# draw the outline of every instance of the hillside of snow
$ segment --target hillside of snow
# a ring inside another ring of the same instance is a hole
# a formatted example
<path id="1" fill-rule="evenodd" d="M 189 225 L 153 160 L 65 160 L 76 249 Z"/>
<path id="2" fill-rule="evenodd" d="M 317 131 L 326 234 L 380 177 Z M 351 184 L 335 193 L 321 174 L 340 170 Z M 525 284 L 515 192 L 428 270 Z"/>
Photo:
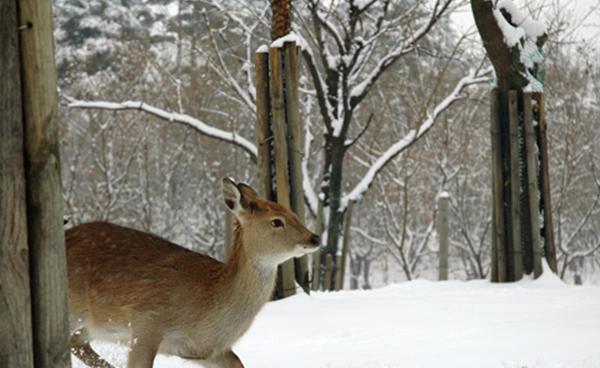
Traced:
<path id="1" fill-rule="evenodd" d="M 310 296 L 300 295 L 268 304 L 259 315 L 250 330 L 234 348 L 247 368 L 321 368 L 411 368 L 415 367 L 508 368 L 600 368 L 600 286 L 567 286 L 549 273 L 537 280 L 526 280 L 511 284 L 493 284 L 487 281 L 449 282 L 413 281 L 368 291 L 348 291 L 332 293 L 314 293 Z M 127 348 L 106 343 L 95 343 L 95 347 L 106 358 L 119 367 L 125 367 Z M 174 357 L 158 356 L 155 363 L 156 368 L 195 367 L 200 366 Z M 77 359 L 73 358 L 74 368 L 84 367 Z"/>

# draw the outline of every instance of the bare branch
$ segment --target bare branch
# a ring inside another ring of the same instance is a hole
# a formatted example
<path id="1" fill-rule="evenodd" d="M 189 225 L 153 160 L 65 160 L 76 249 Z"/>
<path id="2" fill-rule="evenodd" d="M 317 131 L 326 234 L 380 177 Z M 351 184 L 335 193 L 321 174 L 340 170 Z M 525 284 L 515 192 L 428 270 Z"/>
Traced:
<path id="1" fill-rule="evenodd" d="M 192 127 L 201 134 L 208 137 L 217 139 L 237 146 L 245 151 L 253 162 L 256 162 L 257 150 L 256 146 L 250 141 L 235 132 L 227 131 L 208 125 L 200 120 L 188 115 L 171 112 L 166 111 L 140 101 L 111 102 L 101 101 L 81 101 L 69 99 L 69 108 L 96 109 L 117 111 L 132 110 L 138 110 L 159 118 L 163 120 L 183 124 Z"/>
<path id="2" fill-rule="evenodd" d="M 425 121 L 416 129 L 412 129 L 400 140 L 388 148 L 373 164 L 361 180 L 348 195 L 345 196 L 342 201 L 342 210 L 345 209 L 349 201 L 358 201 L 370 187 L 374 179 L 385 166 L 396 157 L 403 152 L 431 129 L 435 123 L 438 116 L 448 109 L 452 104 L 460 99 L 462 91 L 469 86 L 489 81 L 490 67 L 483 72 L 479 73 L 473 71 L 459 81 L 452 92 L 434 108 Z"/>

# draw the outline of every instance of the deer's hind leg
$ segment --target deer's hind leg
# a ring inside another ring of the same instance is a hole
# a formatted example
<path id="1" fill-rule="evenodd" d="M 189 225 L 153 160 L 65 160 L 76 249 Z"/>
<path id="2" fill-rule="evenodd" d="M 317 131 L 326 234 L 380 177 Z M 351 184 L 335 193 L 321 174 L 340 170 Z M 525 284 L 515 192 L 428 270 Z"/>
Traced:
<path id="1" fill-rule="evenodd" d="M 245 368 L 238 356 L 231 350 L 218 355 L 208 360 L 201 360 L 202 364 L 209 368 Z"/>
<path id="2" fill-rule="evenodd" d="M 85 328 L 81 328 L 73 333 L 70 340 L 71 352 L 74 355 L 85 364 L 90 367 L 97 368 L 115 368 L 105 360 L 90 346 L 89 335 Z"/>

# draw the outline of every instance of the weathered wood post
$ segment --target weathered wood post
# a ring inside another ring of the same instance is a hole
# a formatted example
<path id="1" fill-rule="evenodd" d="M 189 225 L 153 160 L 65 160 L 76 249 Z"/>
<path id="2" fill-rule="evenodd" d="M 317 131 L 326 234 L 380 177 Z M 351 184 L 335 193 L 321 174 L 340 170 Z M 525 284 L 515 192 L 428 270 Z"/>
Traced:
<path id="1" fill-rule="evenodd" d="M 19 51 L 17 3 L 15 0 L 3 0 L 0 5 L 0 75 L 4 79 L 0 83 L 0 258 L 0 367 L 28 368 L 33 367 L 32 325 L 31 320 L 29 262 L 27 235 L 26 194 L 24 157 L 23 116 L 21 98 L 20 55 Z"/>
<path id="2" fill-rule="evenodd" d="M 332 285 L 333 275 L 333 257 L 331 254 L 327 254 L 325 260 L 325 265 L 324 280 L 325 290 L 330 290 L 329 286 Z"/>
<path id="3" fill-rule="evenodd" d="M 1 50 L 0 69 L 3 80 L 0 90 L 0 128 L 2 139 L 0 151 L 0 292 L 0 343 L 0 367 L 70 367 L 68 336 L 67 286 L 60 167 L 58 128 L 56 119 L 57 109 L 57 93 L 51 6 L 50 1 L 21 0 L 7 0 L 0 5 Z"/>
<path id="4" fill-rule="evenodd" d="M 19 0 L 20 25 L 26 27 L 20 32 L 23 109 L 25 140 L 25 153 L 28 235 L 30 263 L 34 357 L 35 367 L 70 367 L 68 310 L 67 303 L 67 278 L 63 221 L 63 207 L 57 114 L 58 102 L 54 48 L 51 0 Z"/>
<path id="5" fill-rule="evenodd" d="M 438 195 L 438 211 L 437 228 L 439 244 L 438 259 L 438 280 L 448 280 L 448 257 L 449 235 L 449 203 L 450 197 L 448 193 L 444 191 Z"/>
<path id="6" fill-rule="evenodd" d="M 271 48 L 269 51 L 271 71 L 271 107 L 272 125 L 274 140 L 274 153 L 277 202 L 281 204 L 286 208 L 291 209 L 290 190 L 288 148 L 287 136 L 288 132 L 288 127 L 286 123 L 284 74 L 282 55 L 280 48 Z M 295 294 L 295 281 L 294 260 L 289 260 L 280 265 L 278 292 L 279 297 L 286 297 Z"/>
<path id="7" fill-rule="evenodd" d="M 476 24 L 496 75 L 497 85 L 491 95 L 492 175 L 493 200 L 491 280 L 495 282 L 517 281 L 526 273 L 538 276 L 543 272 L 541 257 L 545 257 L 551 270 L 556 273 L 556 255 L 553 237 L 545 121 L 542 91 L 543 87 L 543 55 L 541 50 L 547 38 L 545 25 L 527 17 L 521 24 L 513 22 L 519 15 L 516 9 L 507 2 L 491 2 L 483 0 L 470 0 Z M 507 37 L 507 32 L 519 37 Z"/>
<path id="8" fill-rule="evenodd" d="M 521 216 L 523 213 L 521 206 L 521 165 L 519 148 L 519 113 L 517 96 L 517 91 L 511 90 L 508 94 L 508 121 L 509 143 L 509 155 L 508 159 L 509 165 L 509 178 L 510 204 L 509 209 L 510 226 L 512 253 L 512 276 L 513 280 L 518 280 L 522 278 L 523 274 L 522 251 L 522 239 Z"/>
<path id="9" fill-rule="evenodd" d="M 303 222 L 305 213 L 302 180 L 303 129 L 300 117 L 300 109 L 298 85 L 298 51 L 295 42 L 282 42 L 272 47 L 261 46 L 255 55 L 256 73 L 258 165 L 259 177 L 259 193 L 264 197 L 274 200 L 293 211 Z M 279 267 L 276 297 L 282 298 L 295 293 L 296 281 L 307 293 L 310 292 L 307 257 L 301 257 L 284 263 Z M 291 0 L 273 0 L 271 4 L 273 13 L 272 26 L 272 37 L 273 41 L 290 33 L 291 17 Z"/>

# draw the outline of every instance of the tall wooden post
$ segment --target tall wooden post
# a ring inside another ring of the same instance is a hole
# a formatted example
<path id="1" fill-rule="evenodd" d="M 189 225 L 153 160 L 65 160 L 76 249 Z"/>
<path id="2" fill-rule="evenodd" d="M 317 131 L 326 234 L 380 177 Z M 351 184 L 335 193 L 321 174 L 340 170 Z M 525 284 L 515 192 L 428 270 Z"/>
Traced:
<path id="1" fill-rule="evenodd" d="M 539 95 L 511 90 L 503 100 L 497 90 L 492 93 L 492 158 L 493 198 L 492 247 L 492 266 L 491 279 L 495 282 L 515 281 L 521 279 L 524 273 L 533 274 L 535 278 L 542 274 L 542 254 L 546 257 L 551 270 L 555 271 L 556 263 L 552 230 L 552 223 L 547 166 L 547 146 L 541 144 L 546 138 L 540 110 L 543 106 L 538 106 Z M 499 105 L 504 102 L 507 106 L 503 108 Z M 508 116 L 502 116 L 504 110 Z"/>
<path id="2" fill-rule="evenodd" d="M 304 200 L 301 162 L 303 147 L 303 129 L 300 117 L 300 106 L 298 86 L 298 51 L 294 42 L 286 42 L 280 47 L 267 48 L 263 46 L 256 53 L 257 126 L 259 185 L 260 194 L 279 203 L 295 212 L 302 222 L 304 220 Z M 279 268 L 276 297 L 285 297 L 295 293 L 296 280 L 308 294 L 310 290 L 309 283 L 307 256 L 284 262 Z M 288 35 L 291 29 L 291 0 L 271 0 L 273 14 L 272 25 L 272 40 Z"/>
<path id="3" fill-rule="evenodd" d="M 506 260 L 507 254 L 506 248 L 505 217 L 504 181 L 502 149 L 501 126 L 499 99 L 499 94 L 496 88 L 490 93 L 491 107 L 491 135 L 492 179 L 492 248 L 491 281 L 496 282 L 503 282 L 507 281 L 507 264 Z"/>
<path id="4" fill-rule="evenodd" d="M 489 58 L 494 68 L 497 86 L 492 94 L 492 162 L 493 192 L 492 250 L 491 280 L 501 282 L 519 280 L 524 273 L 542 274 L 540 244 L 544 244 L 544 254 L 552 271 L 556 272 L 556 257 L 553 238 L 546 137 L 542 94 L 543 82 L 543 55 L 541 49 L 549 36 L 544 32 L 530 32 L 519 23 L 514 23 L 506 3 L 481 0 L 470 0 L 475 22 Z M 520 32 L 518 43 L 512 44 L 505 42 L 507 27 Z M 528 89 L 539 90 L 531 96 Z M 526 66 L 525 59 L 534 64 Z"/>
<path id="5" fill-rule="evenodd" d="M 256 132 L 257 148 L 258 152 L 257 156 L 258 176 L 258 194 L 264 198 L 271 200 L 275 200 L 272 188 L 273 175 L 272 170 L 272 138 L 270 108 L 269 60 L 268 48 L 267 50 L 260 51 L 255 54 L 256 86 L 256 101 L 257 109 Z"/>
<path id="6" fill-rule="evenodd" d="M 539 149 L 539 160 L 540 166 L 539 170 L 541 191 L 541 199 L 540 208 L 544 214 L 543 219 L 542 232 L 544 239 L 544 256 L 551 270 L 556 273 L 557 269 L 556 250 L 554 241 L 552 209 L 551 203 L 549 175 L 549 168 L 548 147 L 546 129 L 546 124 L 544 100 L 543 94 L 535 92 L 532 96 L 534 102 L 533 107 L 534 118 L 538 123 L 536 130 L 537 145 Z"/>
<path id="7" fill-rule="evenodd" d="M 288 126 L 286 122 L 284 79 L 284 74 L 282 55 L 279 48 L 271 48 L 269 53 L 271 70 L 271 85 L 270 83 L 271 101 L 272 124 L 274 140 L 275 169 L 277 201 L 285 207 L 291 210 L 290 192 L 289 167 L 287 133 L 288 135 Z M 286 297 L 295 294 L 295 281 L 294 260 L 289 260 L 280 265 L 279 280 L 280 284 L 278 286 L 280 297 Z"/>
<path id="8" fill-rule="evenodd" d="M 437 227 L 439 243 L 438 262 L 438 280 L 448 280 L 448 256 L 449 234 L 449 200 L 450 198 L 447 192 L 442 192 L 438 197 L 438 216 Z"/>
<path id="9" fill-rule="evenodd" d="M 305 204 L 304 199 L 302 166 L 304 137 L 303 126 L 300 116 L 299 73 L 298 47 L 292 42 L 286 42 L 283 46 L 283 59 L 285 68 L 284 72 L 286 113 L 288 129 L 287 139 L 289 168 L 290 196 L 291 208 L 301 221 L 305 222 Z M 295 278 L 297 282 L 303 289 L 306 293 L 310 293 L 308 265 L 308 255 L 294 259 Z"/>
<path id="10" fill-rule="evenodd" d="M 518 98 L 517 91 L 511 90 L 508 95 L 508 114 L 509 147 L 510 155 L 509 159 L 510 165 L 510 180 L 508 184 L 510 188 L 510 223 L 512 246 L 512 276 L 513 280 L 517 280 L 521 279 L 523 274 L 522 251 L 522 238 L 521 217 L 522 213 L 521 202 L 521 168 L 519 148 L 519 119 Z"/>
<path id="11" fill-rule="evenodd" d="M 67 302 L 67 281 L 63 222 L 63 207 L 61 189 L 61 180 L 57 112 L 57 92 L 51 0 L 19 0 L 20 25 L 25 28 L 20 32 L 23 91 L 23 103 L 25 135 L 25 154 L 28 231 L 30 258 L 34 357 L 35 367 L 70 367 L 70 359 L 68 339 L 69 333 Z"/>
<path id="12" fill-rule="evenodd" d="M 539 196 L 538 179 L 539 175 L 538 160 L 538 156 L 536 150 L 536 136 L 533 123 L 533 114 L 531 93 L 525 93 L 523 99 L 524 123 L 524 132 L 527 174 L 527 181 L 528 201 L 527 205 L 529 209 L 529 225 L 531 237 L 529 251 L 533 269 L 534 277 L 538 277 L 542 274 L 540 228 L 539 213 L 540 209 L 539 202 Z"/>
<path id="13" fill-rule="evenodd" d="M 20 56 L 18 35 L 17 6 L 16 0 L 3 0 L 0 4 L 0 73 L 2 77 L 0 84 L 0 258 L 0 367 L 29 368 L 33 366 L 32 330 L 30 308 L 30 291 L 29 260 L 27 236 L 26 198 L 23 138 L 23 116 L 21 100 Z"/>

